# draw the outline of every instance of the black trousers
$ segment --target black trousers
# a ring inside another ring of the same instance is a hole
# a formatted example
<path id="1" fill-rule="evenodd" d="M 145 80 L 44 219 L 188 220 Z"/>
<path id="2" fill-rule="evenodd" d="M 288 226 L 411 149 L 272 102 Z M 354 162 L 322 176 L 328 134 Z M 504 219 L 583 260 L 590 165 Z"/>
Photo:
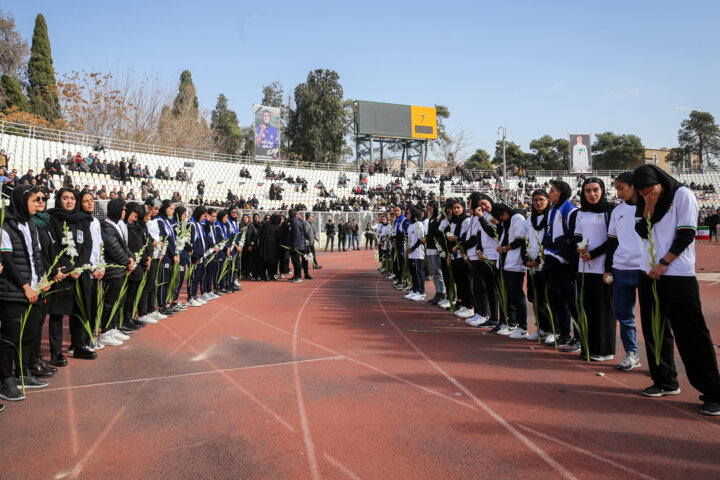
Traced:
<path id="1" fill-rule="evenodd" d="M 317 257 L 315 249 L 314 244 L 312 244 L 308 246 L 309 250 L 313 257 L 313 266 L 315 267 L 319 266 L 318 262 L 317 261 Z"/>
<path id="2" fill-rule="evenodd" d="M 498 316 L 498 308 L 496 282 L 492 267 L 484 261 L 478 260 L 472 260 L 470 264 L 470 273 L 473 280 L 472 287 L 473 304 L 476 313 L 489 318 L 497 322 Z"/>
<path id="3" fill-rule="evenodd" d="M 120 321 L 120 308 L 123 304 L 124 298 L 119 299 L 120 303 L 117 309 L 111 317 L 112 310 L 115 303 L 118 300 L 123 283 L 125 279 L 123 274 L 123 276 L 107 280 L 105 280 L 106 288 L 103 300 L 103 315 L 101 321 L 101 329 L 103 333 L 105 332 L 119 327 Z"/>
<path id="4" fill-rule="evenodd" d="M 302 256 L 294 250 L 290 251 L 290 256 L 293 266 L 293 278 L 301 278 L 301 269 L 305 276 L 309 276 L 308 269 L 309 265 L 307 260 L 305 259 L 304 255 Z"/>
<path id="5" fill-rule="evenodd" d="M 645 274 L 640 274 L 639 297 L 642 327 L 650 372 L 654 384 L 666 389 L 675 389 L 679 387 L 674 359 L 674 344 L 676 344 L 691 385 L 703 394 L 700 398 L 705 401 L 720 402 L 720 377 L 717 360 L 711 337 L 702 312 L 698 283 L 695 277 L 662 276 L 657 282 L 657 288 L 661 316 L 667 319 L 660 349 L 660 365 L 656 364 L 656 345 L 653 337 L 651 315 L 654 298 L 652 292 L 652 280 Z"/>
<path id="6" fill-rule="evenodd" d="M 548 256 L 546 259 L 545 267 L 542 273 L 548 286 L 551 306 L 554 317 L 557 318 L 560 334 L 565 335 L 570 335 L 572 321 L 572 317 L 577 318 L 577 312 L 575 300 L 575 286 L 576 268 L 569 264 L 561 264 L 558 260 L 553 257 Z"/>
<path id="7" fill-rule="evenodd" d="M 473 309 L 473 300 L 471 286 L 471 280 L 469 274 L 469 265 L 461 258 L 459 259 L 453 259 L 451 262 L 451 266 L 456 287 L 459 306 L 463 306 L 469 309 Z"/>
<path id="8" fill-rule="evenodd" d="M 533 303 L 534 312 L 539 329 L 547 333 L 556 332 L 560 332 L 557 323 L 557 319 L 553 316 L 552 323 L 549 315 L 551 311 L 547 299 L 549 299 L 549 292 L 546 300 L 545 292 L 547 287 L 544 276 L 541 272 L 536 272 L 531 275 L 528 269 L 527 280 L 527 292 L 528 300 Z"/>
<path id="9" fill-rule="evenodd" d="M 330 251 L 332 252 L 334 248 L 334 236 L 332 235 L 328 235 L 326 238 L 325 252 L 328 248 L 328 244 L 330 244 Z"/>
<path id="10" fill-rule="evenodd" d="M 24 329 L 22 343 L 22 360 L 20 360 L 18 348 L 21 330 L 21 319 L 28 307 L 27 303 L 4 301 L 0 313 L 0 362 L 0 381 L 13 375 L 13 364 L 15 368 L 15 376 L 19 376 L 20 364 L 22 363 L 24 375 L 29 375 L 30 358 L 32 352 L 42 315 L 42 306 L 38 301 L 31 310 Z"/>
<path id="11" fill-rule="evenodd" d="M 503 271 L 507 295 L 508 313 L 508 324 L 512 326 L 518 326 L 523 329 L 527 330 L 527 306 L 525 294 L 523 289 L 525 272 Z"/>
<path id="12" fill-rule="evenodd" d="M 51 314 L 49 317 L 49 341 L 51 354 L 62 352 L 63 334 L 63 315 Z M 69 327 L 71 338 L 71 346 L 76 346 L 89 345 L 90 341 L 88 335 L 79 318 L 74 315 L 69 315 Z"/>
<path id="13" fill-rule="evenodd" d="M 156 297 L 157 293 L 156 288 L 156 276 L 159 266 L 159 259 L 151 260 L 150 268 L 147 272 L 146 282 L 138 306 L 138 316 L 144 316 L 156 310 Z M 158 274 L 158 282 L 160 281 L 160 277 Z"/>
<path id="14" fill-rule="evenodd" d="M 141 279 L 136 280 L 128 280 L 128 287 L 124 305 L 123 316 L 123 321 L 126 322 L 129 320 L 134 320 L 133 313 L 133 309 L 135 301 L 137 297 Z M 139 302 L 138 304 L 138 310 L 139 308 Z M 139 294 L 142 295 L 142 292 Z"/>

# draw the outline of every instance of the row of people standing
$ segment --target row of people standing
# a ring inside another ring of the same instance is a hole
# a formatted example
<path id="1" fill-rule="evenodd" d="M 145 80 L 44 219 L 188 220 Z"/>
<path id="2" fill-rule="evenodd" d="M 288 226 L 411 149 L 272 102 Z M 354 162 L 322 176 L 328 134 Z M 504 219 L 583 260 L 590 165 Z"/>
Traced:
<path id="1" fill-rule="evenodd" d="M 616 207 L 607 201 L 604 182 L 593 176 L 582 183 L 579 208 L 571 203 L 572 188 L 563 181 L 553 181 L 549 191 L 537 190 L 532 195 L 532 211 L 529 217 L 477 191 L 470 195 L 467 207 L 463 198 L 447 199 L 441 212 L 433 201 L 428 204 L 426 215 L 421 209 L 396 207 L 378 223 L 379 254 L 383 271 L 399 290 L 408 291 L 406 299 L 424 301 L 425 259 L 435 286 L 435 296 L 427 302 L 452 310 L 467 323 L 513 339 L 539 340 L 564 352 L 578 352 L 583 359 L 601 362 L 613 360 L 616 350 L 616 324 L 620 324 L 620 338 L 625 354 L 617 368 L 626 371 L 641 367 L 634 314 L 636 291 L 640 300 L 641 320 L 652 384 L 642 394 L 655 398 L 679 393 L 673 343 L 677 345 L 692 385 L 702 392 L 702 414 L 720 415 L 720 378 L 710 336 L 703 317 L 695 271 L 694 241 L 698 206 L 694 194 L 663 171 L 651 165 L 618 176 L 614 184 L 623 203 Z M 657 288 L 659 307 L 666 328 L 653 336 L 653 288 Z M 533 334 L 528 331 L 528 299 L 531 303 L 538 329 Z"/>

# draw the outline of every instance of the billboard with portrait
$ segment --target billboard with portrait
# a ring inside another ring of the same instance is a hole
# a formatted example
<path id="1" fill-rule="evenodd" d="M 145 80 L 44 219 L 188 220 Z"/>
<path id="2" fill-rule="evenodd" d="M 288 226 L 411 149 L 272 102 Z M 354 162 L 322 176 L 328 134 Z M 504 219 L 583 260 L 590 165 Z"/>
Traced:
<path id="1" fill-rule="evenodd" d="M 592 172 L 592 166 L 591 147 L 590 134 L 570 134 L 569 148 L 570 164 L 569 168 L 571 173 L 588 173 Z"/>
<path id="2" fill-rule="evenodd" d="M 262 159 L 279 159 L 280 141 L 281 133 L 281 112 L 280 108 L 270 107 L 259 105 L 253 105 L 254 125 L 254 145 L 255 158 Z"/>

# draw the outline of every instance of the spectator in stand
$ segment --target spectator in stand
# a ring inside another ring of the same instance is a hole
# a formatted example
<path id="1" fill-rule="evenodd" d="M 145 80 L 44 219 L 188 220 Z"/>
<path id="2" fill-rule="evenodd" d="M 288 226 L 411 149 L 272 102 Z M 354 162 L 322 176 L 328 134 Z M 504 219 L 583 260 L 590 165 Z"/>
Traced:
<path id="1" fill-rule="evenodd" d="M 105 146 L 102 144 L 100 138 L 97 138 L 93 146 L 93 150 L 98 152 L 102 151 L 103 152 L 107 151 L 106 150 Z"/>
<path id="2" fill-rule="evenodd" d="M 2 186 L 7 179 L 8 179 L 6 167 L 0 167 L 0 186 Z"/>
<path id="3" fill-rule="evenodd" d="M 717 245 L 720 242 L 719 237 L 720 229 L 717 228 L 720 223 L 720 208 L 715 213 L 710 215 L 705 218 L 705 223 L 709 228 L 709 241 L 712 241 L 713 236 L 715 236 L 715 241 Z"/>
<path id="4" fill-rule="evenodd" d="M 254 194 L 253 196 L 249 203 L 253 209 L 258 209 L 259 205 L 259 201 Z"/>
<path id="5" fill-rule="evenodd" d="M 163 170 L 163 175 L 164 179 L 169 180 L 173 178 L 169 170 L 169 167 L 166 166 L 164 172 Z"/>
<path id="6" fill-rule="evenodd" d="M 135 176 L 135 172 L 137 165 L 138 167 L 138 162 L 135 155 L 134 154 L 128 162 L 128 172 L 129 170 L 131 176 Z"/>
<path id="7" fill-rule="evenodd" d="M 143 174 L 141 166 L 139 164 L 135 166 L 133 172 L 132 171 L 132 176 L 136 178 L 143 178 Z"/>
<path id="8" fill-rule="evenodd" d="M 149 179 L 153 178 L 151 174 L 151 172 L 148 165 L 145 165 L 142 175 L 144 179 Z"/>
<path id="9" fill-rule="evenodd" d="M 102 165 L 99 160 L 99 158 L 95 157 L 91 165 L 90 166 L 90 171 L 93 173 L 99 174 L 103 173 L 102 170 Z"/>
<path id="10" fill-rule="evenodd" d="M 9 159 L 9 155 L 7 155 L 4 149 L 0 151 L 0 167 L 6 168 L 8 167 Z"/>
<path id="11" fill-rule="evenodd" d="M 33 170 L 28 170 L 28 172 L 19 179 L 19 183 L 22 184 L 24 183 L 31 184 L 31 180 L 33 180 L 34 179 Z"/>
<path id="12" fill-rule="evenodd" d="M 125 184 L 127 180 L 127 164 L 126 160 L 123 156 L 119 164 L 119 168 L 120 180 Z"/>
<path id="13" fill-rule="evenodd" d="M 197 187 L 198 197 L 200 197 L 200 199 L 204 199 L 204 188 L 205 188 L 203 179 L 202 180 L 198 182 Z"/>
<path id="14" fill-rule="evenodd" d="M 133 187 L 128 191 L 127 198 L 128 201 L 132 201 L 136 200 L 136 199 Z"/>
<path id="15" fill-rule="evenodd" d="M 144 203 L 149 197 L 149 193 L 150 189 L 148 185 L 148 182 L 144 181 L 143 181 L 140 188 L 141 192 L 141 199 Z"/>

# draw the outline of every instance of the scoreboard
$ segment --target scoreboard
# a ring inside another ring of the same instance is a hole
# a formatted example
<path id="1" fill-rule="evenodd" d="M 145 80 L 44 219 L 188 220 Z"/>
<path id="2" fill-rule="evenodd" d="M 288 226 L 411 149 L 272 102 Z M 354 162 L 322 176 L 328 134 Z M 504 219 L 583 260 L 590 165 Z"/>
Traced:
<path id="1" fill-rule="evenodd" d="M 364 101 L 355 101 L 355 128 L 356 134 L 361 135 L 415 139 L 437 139 L 437 116 L 435 107 L 427 107 Z"/>

